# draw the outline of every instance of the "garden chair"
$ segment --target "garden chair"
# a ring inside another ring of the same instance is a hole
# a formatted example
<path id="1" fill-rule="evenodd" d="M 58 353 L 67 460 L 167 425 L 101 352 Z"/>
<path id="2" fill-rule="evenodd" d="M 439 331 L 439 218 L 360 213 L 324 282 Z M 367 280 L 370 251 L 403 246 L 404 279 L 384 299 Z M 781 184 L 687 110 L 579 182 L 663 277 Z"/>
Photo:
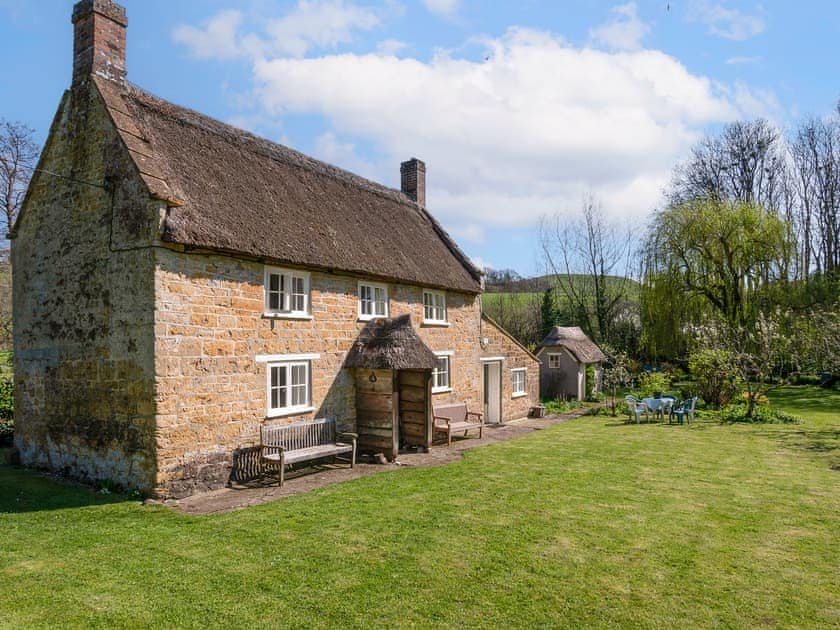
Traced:
<path id="1" fill-rule="evenodd" d="M 679 424 L 683 424 L 684 417 L 689 424 L 695 420 L 695 410 L 696 402 L 698 397 L 695 396 L 690 399 L 686 400 L 673 411 L 673 415 L 677 418 Z"/>
<path id="2" fill-rule="evenodd" d="M 642 413 L 644 413 L 647 421 L 649 421 L 649 409 L 647 405 L 641 401 L 640 401 L 634 396 L 628 394 L 625 398 L 630 419 L 635 418 L 637 425 L 640 421 Z"/>

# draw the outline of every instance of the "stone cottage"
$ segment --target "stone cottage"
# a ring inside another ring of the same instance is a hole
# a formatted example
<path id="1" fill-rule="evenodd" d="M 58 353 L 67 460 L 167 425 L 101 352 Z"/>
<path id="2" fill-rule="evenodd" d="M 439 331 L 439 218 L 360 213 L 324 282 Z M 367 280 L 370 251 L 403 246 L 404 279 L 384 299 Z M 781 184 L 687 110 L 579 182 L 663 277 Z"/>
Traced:
<path id="1" fill-rule="evenodd" d="M 586 335 L 580 327 L 565 327 L 555 326 L 538 346 L 536 354 L 541 361 L 540 372 L 540 392 L 542 397 L 553 398 L 569 397 L 584 401 L 587 391 L 587 369 L 590 365 L 593 369 L 591 376 L 593 380 L 590 385 L 594 393 L 600 391 L 602 384 L 602 364 L 606 357 L 599 347 Z"/>
<path id="2" fill-rule="evenodd" d="M 399 388 L 413 386 L 423 391 L 418 422 L 428 422 L 433 404 L 465 401 L 492 423 L 523 416 L 538 397 L 539 362 L 481 311 L 482 276 L 425 208 L 425 165 L 415 158 L 401 164 L 402 190 L 388 188 L 148 94 L 126 82 L 125 43 L 127 20 L 124 8 L 110 0 L 84 0 L 73 7 L 74 49 L 72 85 L 62 97 L 27 198 L 11 235 L 14 270 L 15 445 L 23 462 L 89 480 L 107 480 L 157 496 L 183 496 L 223 485 L 253 464 L 260 425 L 335 416 L 344 429 L 359 429 L 366 411 L 357 405 L 360 385 L 375 382 L 392 396 L 394 424 L 360 435 L 360 447 L 390 454 L 404 441 Z M 410 338 L 425 347 L 423 365 L 395 362 L 370 368 L 362 358 L 347 363 L 377 337 L 370 331 L 399 319 L 391 344 Z"/>

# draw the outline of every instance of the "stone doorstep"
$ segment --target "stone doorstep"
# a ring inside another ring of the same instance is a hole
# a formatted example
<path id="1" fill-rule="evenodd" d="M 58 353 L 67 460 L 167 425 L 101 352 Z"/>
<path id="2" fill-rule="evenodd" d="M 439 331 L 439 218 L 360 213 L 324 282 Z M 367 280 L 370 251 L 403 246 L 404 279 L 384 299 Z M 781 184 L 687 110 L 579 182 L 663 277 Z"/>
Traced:
<path id="1" fill-rule="evenodd" d="M 523 418 L 507 421 L 503 424 L 485 425 L 484 437 L 479 441 L 474 430 L 467 437 L 455 436 L 451 447 L 435 444 L 428 453 L 416 452 L 401 452 L 395 461 L 385 465 L 361 461 L 351 470 L 346 463 L 320 464 L 303 468 L 287 474 L 283 487 L 277 486 L 277 476 L 268 474 L 253 482 L 231 486 L 190 496 L 179 500 L 147 501 L 150 505 L 163 505 L 174 508 L 184 513 L 197 515 L 225 512 L 254 506 L 285 497 L 361 477 L 406 467 L 427 467 L 444 465 L 459 460 L 464 451 L 498 442 L 516 438 L 583 415 L 587 409 L 582 409 L 568 414 L 547 416 L 543 418 Z"/>

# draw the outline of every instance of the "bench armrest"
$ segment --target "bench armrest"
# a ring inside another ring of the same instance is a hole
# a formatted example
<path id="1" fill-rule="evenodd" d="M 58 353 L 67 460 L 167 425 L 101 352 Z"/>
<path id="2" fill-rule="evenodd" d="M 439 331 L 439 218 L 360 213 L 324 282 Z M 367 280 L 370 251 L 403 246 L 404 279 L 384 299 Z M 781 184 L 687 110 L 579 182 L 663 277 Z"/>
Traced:
<path id="1" fill-rule="evenodd" d="M 446 424 L 447 427 L 449 427 L 451 422 L 451 419 L 447 417 L 437 416 L 433 416 L 433 424 L 438 424 L 438 421 L 441 421 Z"/>
<path id="2" fill-rule="evenodd" d="M 476 416 L 477 417 L 479 421 L 483 423 L 483 413 L 479 412 L 466 412 L 466 417 L 472 416 Z"/>
<path id="3" fill-rule="evenodd" d="M 284 446 L 277 446 L 261 445 L 261 449 L 260 453 L 261 457 L 266 455 L 282 453 L 286 450 Z"/>
<path id="4" fill-rule="evenodd" d="M 335 435 L 337 439 L 350 439 L 354 440 L 358 439 L 358 434 L 354 432 L 339 432 Z"/>

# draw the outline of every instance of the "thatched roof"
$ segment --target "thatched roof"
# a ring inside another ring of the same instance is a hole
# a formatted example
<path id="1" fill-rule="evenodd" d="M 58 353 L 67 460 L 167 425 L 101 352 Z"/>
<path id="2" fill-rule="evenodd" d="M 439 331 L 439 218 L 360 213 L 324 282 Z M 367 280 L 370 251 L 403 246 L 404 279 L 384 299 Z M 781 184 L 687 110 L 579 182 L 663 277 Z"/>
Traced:
<path id="1" fill-rule="evenodd" d="M 436 365 L 437 358 L 418 336 L 412 327 L 409 314 L 394 318 L 383 318 L 370 321 L 347 356 L 344 366 L 350 368 L 379 369 L 433 369 Z"/>
<path id="2" fill-rule="evenodd" d="M 345 272 L 470 293 L 480 293 L 480 273 L 440 226 L 424 209 L 399 191 L 388 188 L 192 111 L 159 99 L 139 89 L 94 77 L 103 99 L 152 196 L 169 202 L 162 240 L 184 246 L 243 254 L 284 264 Z"/>
<path id="3" fill-rule="evenodd" d="M 594 342 L 584 333 L 580 327 L 563 327 L 555 326 L 537 347 L 541 349 L 551 347 L 563 347 L 569 350 L 579 363 L 595 363 L 606 360 L 606 356 Z"/>

